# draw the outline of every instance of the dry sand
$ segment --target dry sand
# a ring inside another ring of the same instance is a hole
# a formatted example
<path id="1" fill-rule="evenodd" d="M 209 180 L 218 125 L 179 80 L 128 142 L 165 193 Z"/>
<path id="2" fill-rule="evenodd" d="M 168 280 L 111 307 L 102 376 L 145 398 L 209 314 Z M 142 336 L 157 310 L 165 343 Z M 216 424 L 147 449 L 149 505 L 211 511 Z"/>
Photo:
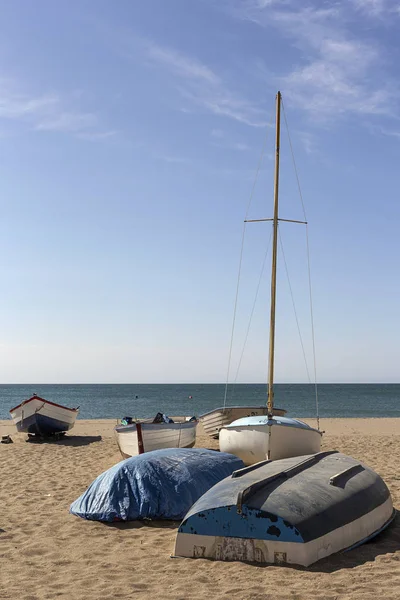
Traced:
<path id="1" fill-rule="evenodd" d="M 113 434 L 114 421 L 110 420 L 81 421 L 63 441 L 43 444 L 25 443 L 26 435 L 14 433 L 13 427 L 0 420 L 0 435 L 11 433 L 14 443 L 7 445 L 0 444 L 0 599 L 32 600 L 60 598 L 94 600 L 137 598 L 186 600 L 197 599 L 311 600 L 375 600 L 379 598 L 398 600 L 400 596 L 400 519 L 398 515 L 390 527 L 371 542 L 349 552 L 329 557 L 306 569 L 218 562 L 196 559 L 171 559 L 178 522 L 154 522 L 150 526 L 135 522 L 110 525 L 83 520 L 69 514 L 69 504 L 83 492 L 96 476 L 120 460 Z M 400 419 L 329 419 L 323 421 L 323 449 L 336 449 L 362 460 L 382 476 L 391 490 L 394 506 L 400 509 Z M 205 436 L 200 426 L 196 446 L 216 448 L 218 443 Z"/>

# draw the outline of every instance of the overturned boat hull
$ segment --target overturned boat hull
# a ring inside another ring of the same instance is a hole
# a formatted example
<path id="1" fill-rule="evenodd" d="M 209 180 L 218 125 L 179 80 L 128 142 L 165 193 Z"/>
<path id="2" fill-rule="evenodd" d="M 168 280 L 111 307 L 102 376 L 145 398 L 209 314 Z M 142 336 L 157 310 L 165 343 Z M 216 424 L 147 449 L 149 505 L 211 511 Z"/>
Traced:
<path id="1" fill-rule="evenodd" d="M 383 480 L 371 469 L 351 457 L 335 452 L 321 452 L 313 455 L 267 462 L 237 471 L 212 488 L 197 501 L 188 513 L 179 528 L 176 541 L 175 556 L 245 561 L 263 563 L 309 565 L 331 554 L 354 547 L 369 539 L 387 527 L 395 515 L 389 491 Z"/>
<path id="2" fill-rule="evenodd" d="M 219 446 L 221 451 L 231 453 L 241 458 L 246 465 L 254 464 L 267 459 L 275 460 L 319 452 L 321 447 L 321 432 L 311 427 L 302 421 L 285 417 L 274 417 L 270 418 L 262 417 L 251 417 L 240 419 L 220 429 Z"/>
<path id="3" fill-rule="evenodd" d="M 268 411 L 267 406 L 231 406 L 218 408 L 211 411 L 200 416 L 199 421 L 201 422 L 206 433 L 212 437 L 217 437 L 221 428 L 228 425 L 239 418 L 261 415 L 267 415 Z M 273 410 L 273 415 L 278 416 L 283 416 L 287 413 L 285 409 L 274 407 Z"/>
<path id="4" fill-rule="evenodd" d="M 195 445 L 196 437 L 196 430 L 198 421 L 190 421 L 184 420 L 171 423 L 154 423 L 150 421 L 140 421 L 127 425 L 120 425 L 115 428 L 115 433 L 118 445 L 121 453 L 124 458 L 128 458 L 146 452 L 167 448 L 190 448 Z"/>
<path id="5" fill-rule="evenodd" d="M 50 436 L 68 431 L 73 427 L 79 412 L 79 408 L 69 408 L 47 400 L 35 395 L 9 411 L 14 424 L 19 432 L 23 432 L 40 436 Z"/>

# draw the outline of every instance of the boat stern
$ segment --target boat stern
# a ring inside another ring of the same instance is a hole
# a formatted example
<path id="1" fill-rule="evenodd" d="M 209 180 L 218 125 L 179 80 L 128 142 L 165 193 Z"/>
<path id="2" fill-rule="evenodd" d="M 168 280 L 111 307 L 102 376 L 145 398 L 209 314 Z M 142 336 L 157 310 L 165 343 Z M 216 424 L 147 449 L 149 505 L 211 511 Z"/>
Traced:
<path id="1" fill-rule="evenodd" d="M 216 560 L 280 564 L 291 563 L 302 564 L 301 547 L 304 543 L 301 534 L 292 524 L 276 515 L 244 506 L 241 511 L 234 505 L 216 508 L 204 509 L 191 515 L 184 520 L 178 530 L 175 548 L 175 557 L 204 558 Z"/>

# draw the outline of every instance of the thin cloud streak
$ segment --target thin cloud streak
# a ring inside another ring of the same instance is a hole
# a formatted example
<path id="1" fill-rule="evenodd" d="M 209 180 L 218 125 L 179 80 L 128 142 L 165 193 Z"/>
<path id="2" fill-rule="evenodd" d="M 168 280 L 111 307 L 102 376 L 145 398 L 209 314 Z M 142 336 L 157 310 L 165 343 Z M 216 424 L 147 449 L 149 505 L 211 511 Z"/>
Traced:
<path id="1" fill-rule="evenodd" d="M 339 3 L 327 8 L 321 8 L 317 5 L 300 8 L 291 0 L 262 5 L 255 0 L 234 4 L 231 13 L 235 18 L 250 20 L 265 28 L 274 27 L 284 36 L 289 38 L 294 46 L 302 50 L 306 58 L 290 72 L 283 76 L 276 77 L 277 83 L 294 105 L 311 113 L 314 119 L 331 120 L 346 113 L 365 115 L 382 115 L 390 117 L 397 116 L 400 95 L 397 83 L 384 70 L 385 59 L 379 46 L 370 40 L 366 41 L 355 36 L 349 29 L 349 24 L 361 16 L 357 11 L 362 3 L 353 2 L 353 12 L 345 9 L 349 4 Z M 394 9 L 393 5 L 382 0 L 369 0 L 364 7 L 380 13 Z"/>
<path id="2" fill-rule="evenodd" d="M 244 98 L 228 89 L 220 77 L 209 67 L 198 60 L 183 54 L 174 49 L 162 47 L 152 42 L 147 41 L 142 44 L 142 51 L 146 59 L 160 67 L 166 69 L 176 76 L 178 82 L 176 86 L 180 94 L 192 104 L 197 105 L 203 109 L 215 115 L 229 118 L 252 127 L 263 127 L 267 124 L 264 119 L 265 112 L 256 104 Z"/>
<path id="3" fill-rule="evenodd" d="M 101 137 L 109 137 L 109 132 L 99 131 L 99 123 L 97 115 L 93 113 L 66 109 L 66 102 L 57 94 L 30 95 L 16 90 L 16 84 L 4 79 L 0 81 L 0 119 L 25 123 L 29 128 L 39 132 L 68 133 L 80 138 L 83 134 Z"/>

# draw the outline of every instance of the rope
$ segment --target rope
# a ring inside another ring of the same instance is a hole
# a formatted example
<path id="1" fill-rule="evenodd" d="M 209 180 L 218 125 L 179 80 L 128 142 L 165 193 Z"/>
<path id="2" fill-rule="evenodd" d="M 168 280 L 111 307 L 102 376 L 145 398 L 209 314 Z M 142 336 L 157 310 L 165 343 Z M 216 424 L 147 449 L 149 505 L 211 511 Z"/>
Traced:
<path id="1" fill-rule="evenodd" d="M 230 345 L 228 363 L 226 381 L 225 387 L 223 408 L 225 409 L 226 405 L 228 386 L 232 354 L 233 341 L 235 328 L 237 308 L 242 264 L 243 257 L 244 243 L 246 227 L 246 223 L 243 223 L 242 238 L 239 262 L 238 275 L 234 306 L 234 312 L 231 333 Z M 255 176 L 245 214 L 245 220 L 247 218 L 253 198 L 256 184 L 258 179 L 259 173 L 264 156 L 269 130 L 269 126 L 267 126 L 263 144 L 255 175 Z"/>
<path id="2" fill-rule="evenodd" d="M 297 312 L 295 304 L 294 297 L 291 284 L 285 255 L 281 235 L 279 230 L 279 236 L 280 246 L 284 263 L 291 297 L 294 313 L 298 331 L 299 336 L 305 364 L 307 375 L 309 383 L 311 383 L 311 380 L 304 346 L 300 328 Z"/>
<path id="3" fill-rule="evenodd" d="M 310 259 L 308 229 L 308 225 L 306 222 L 306 234 L 307 256 L 309 290 L 310 304 L 310 312 L 312 335 L 313 358 L 314 368 L 314 379 L 316 403 L 317 425 L 318 430 L 320 429 L 319 406 L 318 396 L 317 377 L 315 342 L 314 322 L 313 313 L 312 292 Z M 287 121 L 285 108 L 282 100 L 283 113 L 290 147 L 293 164 L 297 182 L 300 197 L 305 221 L 307 221 L 306 213 L 299 178 L 295 159 Z"/>
<path id="4" fill-rule="evenodd" d="M 243 346 L 237 369 L 236 374 L 234 381 L 234 384 L 236 384 L 242 361 L 246 345 L 255 308 L 261 284 L 262 278 L 265 268 L 265 266 L 269 251 L 271 239 L 273 232 L 271 228 L 271 233 L 269 239 L 267 248 L 264 257 L 260 274 L 255 296 L 252 308 L 250 315 L 247 329 Z M 231 399 L 233 398 L 234 392 L 233 390 Z"/>
<path id="5" fill-rule="evenodd" d="M 316 358 L 314 325 L 313 308 L 312 295 L 311 274 L 310 261 L 309 246 L 308 229 L 308 225 L 306 225 L 306 236 L 307 250 L 308 272 L 309 287 L 310 307 L 310 311 L 312 334 L 313 355 L 314 367 L 315 391 L 316 401 L 317 421 L 317 425 L 318 431 L 320 428 L 319 405 L 318 397 L 317 376 Z"/>

